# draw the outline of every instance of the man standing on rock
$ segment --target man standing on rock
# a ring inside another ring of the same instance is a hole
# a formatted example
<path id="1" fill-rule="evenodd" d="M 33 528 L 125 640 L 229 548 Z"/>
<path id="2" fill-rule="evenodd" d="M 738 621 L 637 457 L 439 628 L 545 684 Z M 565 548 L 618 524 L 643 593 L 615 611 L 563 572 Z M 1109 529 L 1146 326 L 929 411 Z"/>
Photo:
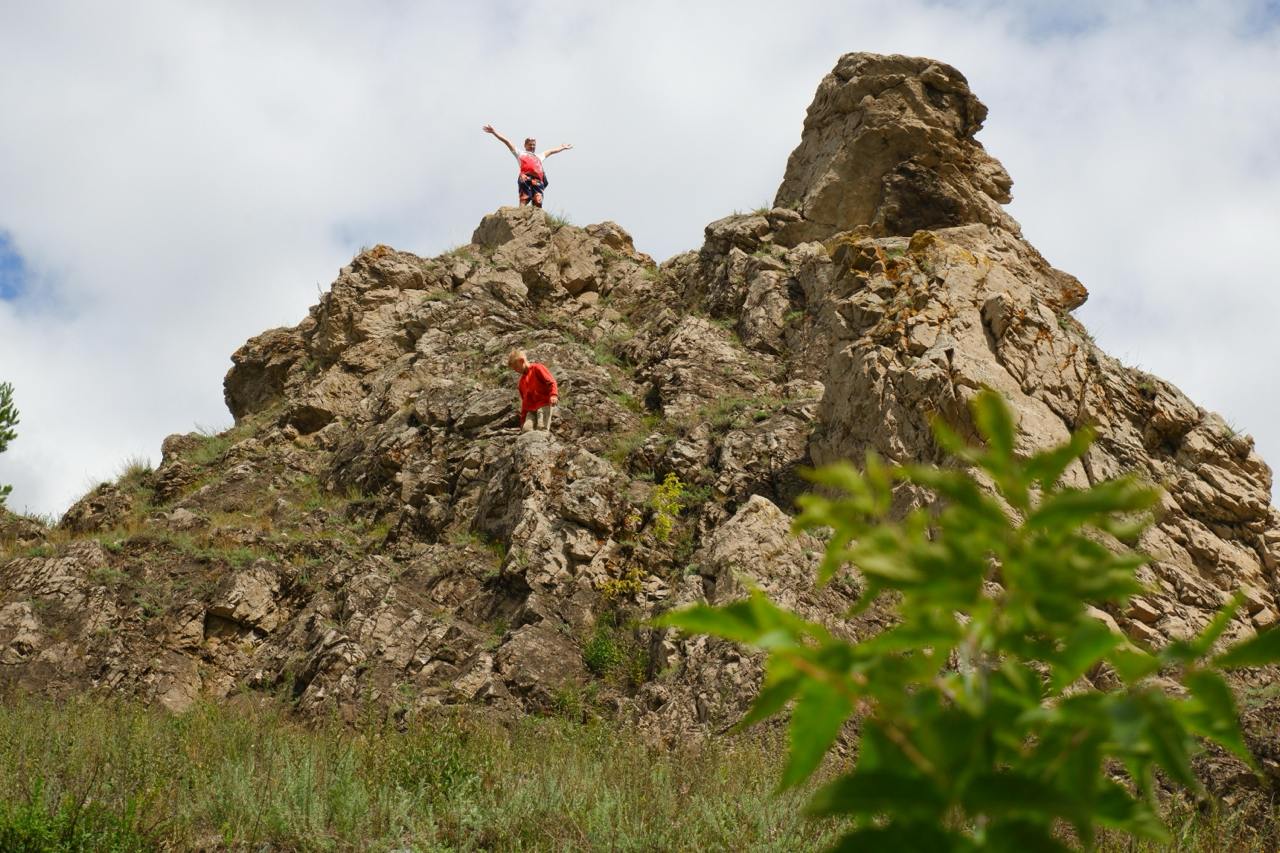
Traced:
<path id="1" fill-rule="evenodd" d="M 483 131 L 494 136 L 509 149 L 519 164 L 518 189 L 520 207 L 532 202 L 537 209 L 543 207 L 543 194 L 548 183 L 541 161 L 552 155 L 573 148 L 569 143 L 544 151 L 540 158 L 536 151 L 536 140 L 532 138 L 524 139 L 524 152 L 518 152 L 512 143 L 494 129 L 492 125 L 483 125 Z"/>
<path id="2" fill-rule="evenodd" d="M 521 398 L 521 431 L 538 429 L 550 432 L 552 413 L 558 401 L 558 390 L 556 381 L 551 373 L 542 363 L 529 363 L 526 352 L 517 349 L 512 351 L 507 358 L 509 367 L 521 374 L 518 386 Z"/>

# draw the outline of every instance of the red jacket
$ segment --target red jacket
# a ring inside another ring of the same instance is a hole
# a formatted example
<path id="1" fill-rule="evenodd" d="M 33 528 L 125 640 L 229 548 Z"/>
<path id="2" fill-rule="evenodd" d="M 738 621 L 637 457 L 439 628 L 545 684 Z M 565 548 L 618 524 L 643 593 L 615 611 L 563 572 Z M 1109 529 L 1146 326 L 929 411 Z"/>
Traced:
<path id="1" fill-rule="evenodd" d="M 556 380 L 545 366 L 539 363 L 528 364 L 519 381 L 519 390 L 522 402 L 520 419 L 522 426 L 527 414 L 548 405 L 558 393 Z"/>

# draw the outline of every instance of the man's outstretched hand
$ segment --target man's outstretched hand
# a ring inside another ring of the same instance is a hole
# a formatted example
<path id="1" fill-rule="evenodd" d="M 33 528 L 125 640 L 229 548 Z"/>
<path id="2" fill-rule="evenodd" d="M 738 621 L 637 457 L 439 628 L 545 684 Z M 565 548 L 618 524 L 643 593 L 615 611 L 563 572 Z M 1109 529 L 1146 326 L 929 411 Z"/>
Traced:
<path id="1" fill-rule="evenodd" d="M 496 134 L 496 131 L 492 125 L 487 124 L 482 127 L 483 131 L 490 134 Z"/>

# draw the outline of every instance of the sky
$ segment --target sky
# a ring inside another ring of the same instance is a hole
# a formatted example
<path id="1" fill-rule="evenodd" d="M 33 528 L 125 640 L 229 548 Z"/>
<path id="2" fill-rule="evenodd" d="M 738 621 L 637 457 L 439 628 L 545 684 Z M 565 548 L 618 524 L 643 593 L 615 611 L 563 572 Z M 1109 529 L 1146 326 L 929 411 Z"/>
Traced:
<path id="1" fill-rule="evenodd" d="M 224 2 L 120 0 L 114 3 L 0 0 L 0 381 L 11 381 L 22 417 L 18 437 L 0 457 L 0 483 L 14 484 L 9 508 L 57 516 L 84 491 L 139 457 L 158 462 L 160 442 L 170 433 L 231 425 L 220 387 L 234 349 L 268 327 L 296 324 L 359 248 L 384 243 L 428 257 L 467 241 L 483 214 L 515 200 L 511 155 L 479 129 L 489 122 L 511 138 L 576 146 L 548 162 L 548 208 L 580 224 L 614 219 L 657 260 L 700 245 L 706 222 L 771 202 L 817 84 L 844 52 L 865 51 L 930 56 L 960 68 L 991 112 L 979 139 L 1015 179 L 1011 213 L 1048 261 L 1082 279 L 1092 296 L 1077 314 L 1106 351 L 1161 376 L 1254 437 L 1263 458 L 1280 463 L 1280 372 L 1272 345 L 1280 329 L 1280 281 L 1274 248 L 1280 225 L 1280 0 L 1011 2 L 1007 0 L 878 0 L 607 3 L 592 2 Z"/>

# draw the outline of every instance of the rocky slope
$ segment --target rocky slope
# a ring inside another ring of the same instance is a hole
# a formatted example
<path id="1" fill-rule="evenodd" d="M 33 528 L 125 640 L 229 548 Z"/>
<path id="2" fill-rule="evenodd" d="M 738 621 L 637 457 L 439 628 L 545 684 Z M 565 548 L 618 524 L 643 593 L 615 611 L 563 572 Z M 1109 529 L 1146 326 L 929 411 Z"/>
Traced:
<path id="1" fill-rule="evenodd" d="M 0 681 L 53 694 L 100 688 L 131 693 L 179 711 L 200 698 L 281 693 L 306 714 L 480 703 L 515 712 L 615 712 L 668 736 L 723 726 L 747 706 L 759 674 L 755 660 L 720 642 L 651 632 L 642 619 L 672 605 L 737 596 L 748 577 L 787 603 L 852 635 L 877 630 L 888 617 L 878 610 L 844 621 L 856 583 L 813 590 L 811 573 L 822 543 L 786 532 L 803 467 L 874 450 L 892 459 L 941 460 L 927 426 L 935 413 L 965 430 L 968 399 L 983 385 L 1001 390 L 1016 409 L 1026 450 L 1053 444 L 1088 424 L 1100 440 L 1068 476 L 1080 484 L 1134 470 L 1166 487 L 1163 514 L 1141 544 L 1156 559 L 1144 572 L 1150 591 L 1123 612 L 1096 614 L 1138 641 L 1157 645 L 1195 630 L 1237 589 L 1249 603 L 1235 634 L 1276 622 L 1280 516 L 1269 504 L 1271 473 L 1244 437 L 1165 382 L 1109 358 L 1070 314 L 1087 296 L 1084 286 L 1042 259 L 1004 210 L 1012 180 L 974 138 L 987 112 L 955 69 L 926 59 L 847 54 L 821 83 L 773 208 L 710 223 L 700 248 L 655 265 L 617 224 L 563 225 L 535 210 L 504 208 L 484 218 L 469 245 L 430 260 L 380 246 L 356 256 L 299 326 L 266 331 L 235 352 L 224 395 L 237 424 L 223 435 L 171 435 L 156 470 L 135 469 L 84 497 L 52 531 L 8 515 L 0 524 Z M 519 346 L 554 370 L 563 388 L 554 434 L 519 433 L 507 350 Z M 683 511 L 672 516 L 656 497 L 668 473 L 678 475 Z"/>

